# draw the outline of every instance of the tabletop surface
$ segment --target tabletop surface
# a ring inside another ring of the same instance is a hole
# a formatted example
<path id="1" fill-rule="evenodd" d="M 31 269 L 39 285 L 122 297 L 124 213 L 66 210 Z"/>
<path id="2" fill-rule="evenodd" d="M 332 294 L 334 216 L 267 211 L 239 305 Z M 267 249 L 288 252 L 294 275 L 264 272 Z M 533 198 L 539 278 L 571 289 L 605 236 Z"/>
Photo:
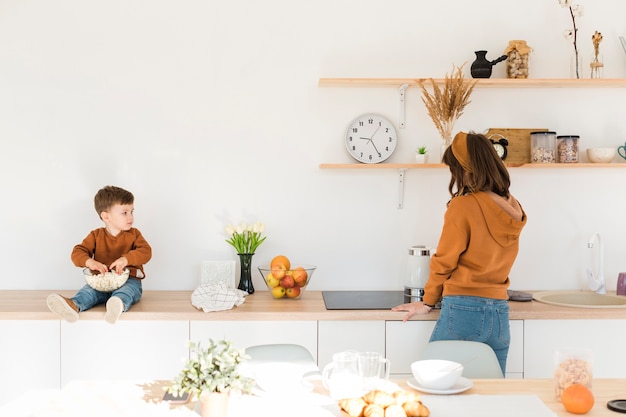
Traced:
<path id="1" fill-rule="evenodd" d="M 13 417 L 32 416 L 44 416 L 48 417 L 89 415 L 94 416 L 105 415 L 109 417 L 136 415 L 197 417 L 195 404 L 170 406 L 160 401 L 168 381 L 135 382 L 131 381 L 72 381 L 64 389 L 42 395 L 38 392 L 28 392 L 14 401 L 0 408 L 0 415 L 9 415 Z M 554 384 L 552 379 L 474 379 L 473 387 L 460 394 L 444 396 L 422 395 L 422 401 L 426 406 L 448 401 L 457 403 L 477 397 L 496 400 L 520 395 L 523 401 L 529 398 L 538 398 L 547 408 L 547 415 L 572 416 L 554 396 Z M 298 415 L 332 417 L 346 417 L 345 413 L 340 412 L 335 402 L 326 396 L 327 392 L 320 381 L 316 379 L 313 392 L 307 395 L 316 396 L 310 406 L 294 414 L 293 404 L 285 396 L 267 397 L 247 396 L 231 399 L 230 417 L 261 415 L 258 411 L 271 411 L 274 416 Z M 626 379 L 596 379 L 592 382 L 595 401 L 593 409 L 585 415 L 589 417 L 606 416 L 616 417 L 620 414 L 607 409 L 607 402 L 616 399 L 626 398 Z M 392 380 L 402 389 L 415 392 L 405 380 Z M 467 410 L 466 415 L 476 415 Z M 250 414 L 251 407 L 257 411 Z"/>

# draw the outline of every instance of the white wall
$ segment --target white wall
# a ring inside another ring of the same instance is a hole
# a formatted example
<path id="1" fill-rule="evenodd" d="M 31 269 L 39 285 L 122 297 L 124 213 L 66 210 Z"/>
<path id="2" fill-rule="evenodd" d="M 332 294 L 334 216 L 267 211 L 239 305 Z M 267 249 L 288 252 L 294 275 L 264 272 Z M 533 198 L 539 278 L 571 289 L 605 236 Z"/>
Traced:
<path id="1" fill-rule="evenodd" d="M 402 289 L 408 245 L 436 245 L 447 198 L 447 170 L 411 170 L 407 172 L 404 209 L 397 210 L 397 171 L 320 170 L 319 163 L 351 162 L 343 146 L 343 130 L 360 113 L 377 112 L 398 122 L 397 90 L 389 89 L 317 88 L 319 77 L 442 77 L 455 64 L 472 63 L 475 50 L 486 49 L 491 60 L 501 54 L 510 39 L 526 39 L 533 48 L 531 77 L 568 77 L 571 46 L 561 35 L 570 25 L 569 14 L 553 0 L 501 1 L 328 0 L 310 1 L 90 0 L 8 0 L 0 3 L 0 212 L 0 289 L 77 289 L 82 283 L 81 273 L 69 262 L 70 251 L 91 229 L 102 226 L 92 206 L 93 195 L 102 185 L 113 184 L 130 189 L 136 196 L 136 224 L 153 246 L 154 258 L 147 266 L 146 289 L 192 289 L 197 286 L 201 260 L 236 259 L 235 251 L 224 240 L 225 223 L 260 220 L 266 224 L 267 241 L 256 251 L 255 266 L 282 252 L 297 262 L 317 264 L 311 289 Z M 591 254 L 585 243 L 594 231 L 603 233 L 609 289 L 614 288 L 618 271 L 626 271 L 626 239 L 623 218 L 625 169 L 511 170 L 514 191 L 530 217 L 511 278 L 516 289 L 581 288 Z M 492 127 L 547 127 L 561 134 L 581 134 L 581 150 L 591 146 L 617 146 L 626 142 L 626 89 L 581 89 L 477 90 L 456 128 L 479 131 Z M 588 61 L 593 30 L 602 31 L 606 78 L 626 78 L 626 57 L 616 37 L 626 34 L 626 3 L 622 0 L 581 0 L 586 15 L 578 19 L 581 49 Z M 440 140 L 415 88 L 407 91 L 407 128 L 400 130 L 400 144 L 389 162 L 412 162 L 414 147 L 425 143 L 436 155 Z M 504 77 L 504 64 L 497 65 L 493 77 Z M 265 289 L 257 275 L 256 288 Z"/>

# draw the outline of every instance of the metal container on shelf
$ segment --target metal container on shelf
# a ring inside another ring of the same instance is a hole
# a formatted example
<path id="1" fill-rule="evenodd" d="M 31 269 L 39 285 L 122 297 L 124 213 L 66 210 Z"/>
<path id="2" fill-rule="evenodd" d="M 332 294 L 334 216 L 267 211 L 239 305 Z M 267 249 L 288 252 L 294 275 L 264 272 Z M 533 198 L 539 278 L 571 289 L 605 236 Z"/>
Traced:
<path id="1" fill-rule="evenodd" d="M 541 132 L 530 132 L 530 155 L 531 163 L 556 163 L 556 132 L 550 131 L 543 131 Z"/>
<path id="2" fill-rule="evenodd" d="M 556 137 L 557 159 L 557 163 L 577 163 L 579 159 L 579 136 L 575 135 L 560 135 Z"/>

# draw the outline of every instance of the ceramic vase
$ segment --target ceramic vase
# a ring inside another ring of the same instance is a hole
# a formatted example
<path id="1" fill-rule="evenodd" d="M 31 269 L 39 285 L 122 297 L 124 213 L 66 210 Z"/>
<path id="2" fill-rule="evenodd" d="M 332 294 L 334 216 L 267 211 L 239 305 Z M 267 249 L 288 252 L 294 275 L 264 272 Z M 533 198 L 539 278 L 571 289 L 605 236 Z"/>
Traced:
<path id="1" fill-rule="evenodd" d="M 251 273 L 252 262 L 252 258 L 254 254 L 244 253 L 246 254 L 238 254 L 240 261 L 240 279 L 238 289 L 245 291 L 249 294 L 254 294 L 254 288 Z"/>
<path id="2" fill-rule="evenodd" d="M 421 164 L 427 164 L 429 159 L 429 155 L 427 154 L 416 154 L 416 163 Z"/>
<path id="3" fill-rule="evenodd" d="M 228 411 L 229 393 L 212 392 L 201 395 L 200 401 L 201 417 L 227 417 Z"/>

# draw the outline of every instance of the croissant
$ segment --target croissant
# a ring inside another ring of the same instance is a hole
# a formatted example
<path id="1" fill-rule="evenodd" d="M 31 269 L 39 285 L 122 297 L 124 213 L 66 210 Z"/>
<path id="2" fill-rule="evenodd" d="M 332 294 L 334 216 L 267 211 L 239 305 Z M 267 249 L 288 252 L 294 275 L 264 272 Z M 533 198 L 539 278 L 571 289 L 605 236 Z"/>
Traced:
<path id="1" fill-rule="evenodd" d="M 401 390 L 394 392 L 393 395 L 396 401 L 396 404 L 401 405 L 402 405 L 407 402 L 418 402 L 420 401 L 420 397 L 418 394 L 412 393 L 404 390 Z"/>
<path id="2" fill-rule="evenodd" d="M 379 390 L 373 390 L 364 395 L 363 398 L 368 404 L 375 404 L 385 408 L 393 404 L 396 404 L 396 401 L 393 395 L 385 391 Z"/>
<path id="3" fill-rule="evenodd" d="M 365 407 L 364 412 L 364 417 L 385 417 L 385 410 L 382 406 L 375 404 L 370 404 Z"/>
<path id="4" fill-rule="evenodd" d="M 407 415 L 405 411 L 402 406 L 395 404 L 389 406 L 385 409 L 384 416 L 387 417 L 407 417 Z"/>
<path id="5" fill-rule="evenodd" d="M 347 398 L 339 400 L 339 404 L 340 408 L 344 410 L 349 416 L 354 417 L 363 417 L 363 411 L 367 404 L 365 400 L 360 397 L 355 398 Z"/>
<path id="6" fill-rule="evenodd" d="M 403 404 L 403 408 L 405 412 L 408 417 L 429 417 L 430 413 L 429 409 L 425 406 L 419 401 L 410 401 L 412 402 L 407 402 Z"/>

